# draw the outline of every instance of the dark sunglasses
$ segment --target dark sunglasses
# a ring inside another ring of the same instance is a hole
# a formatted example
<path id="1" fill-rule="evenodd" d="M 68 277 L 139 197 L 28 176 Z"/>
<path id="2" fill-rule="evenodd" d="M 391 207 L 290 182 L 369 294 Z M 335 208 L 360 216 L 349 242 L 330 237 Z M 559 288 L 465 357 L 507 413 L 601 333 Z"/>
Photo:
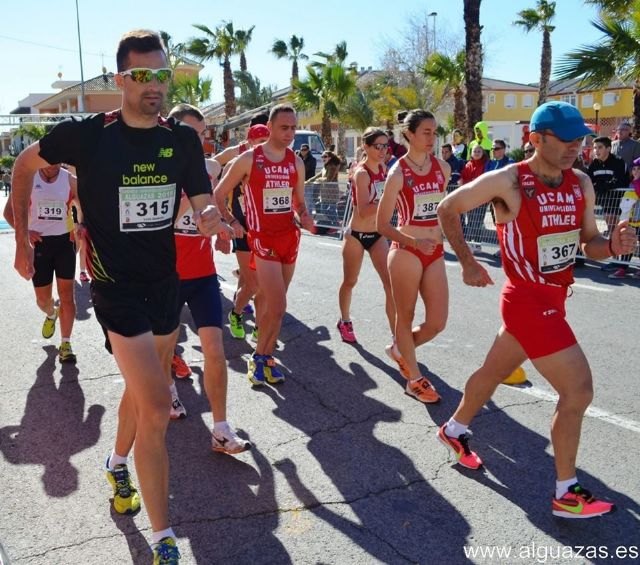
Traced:
<path id="1" fill-rule="evenodd" d="M 503 150 L 506 148 L 504 147 L 492 147 L 492 150 L 495 151 L 499 150 Z"/>
<path id="2" fill-rule="evenodd" d="M 375 143 L 377 144 L 373 144 L 370 146 L 379 151 L 384 150 L 386 150 L 389 146 L 389 144 L 387 143 Z"/>
<path id="3" fill-rule="evenodd" d="M 535 149 L 531 148 L 529 149 L 524 149 L 524 152 L 525 154 L 530 153 L 534 153 L 535 151 Z"/>
<path id="4" fill-rule="evenodd" d="M 149 83 L 155 77 L 158 82 L 162 84 L 170 80 L 172 75 L 172 70 L 169 68 L 154 69 L 144 68 L 134 68 L 118 73 L 122 76 L 130 76 L 133 81 L 139 83 Z"/>

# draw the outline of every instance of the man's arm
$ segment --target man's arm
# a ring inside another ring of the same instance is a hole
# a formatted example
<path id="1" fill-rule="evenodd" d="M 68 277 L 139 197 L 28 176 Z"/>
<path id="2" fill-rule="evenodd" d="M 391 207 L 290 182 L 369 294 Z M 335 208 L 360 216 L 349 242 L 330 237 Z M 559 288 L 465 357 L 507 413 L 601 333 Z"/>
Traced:
<path id="1" fill-rule="evenodd" d="M 234 145 L 236 146 L 229 147 L 213 157 L 213 159 L 219 163 L 222 166 L 226 165 L 230 161 L 235 158 L 239 155 L 239 145 Z"/>
<path id="2" fill-rule="evenodd" d="M 510 211 L 514 203 L 514 187 L 517 182 L 516 166 L 509 166 L 497 171 L 486 173 L 446 196 L 438 207 L 438 215 L 441 227 L 447 239 L 457 256 L 463 271 L 463 281 L 470 286 L 485 286 L 493 283 L 487 271 L 475 259 L 464 238 L 462 227 L 460 220 L 460 215 L 489 202 L 495 199 L 505 202 Z"/>
<path id="3" fill-rule="evenodd" d="M 246 179 L 250 174 L 254 154 L 250 151 L 239 156 L 231 163 L 226 165 L 224 169 L 222 178 L 214 190 L 214 197 L 216 204 L 226 220 L 231 225 L 237 224 L 237 220 L 226 208 L 225 203 L 227 198 L 238 184 Z"/>
<path id="4" fill-rule="evenodd" d="M 628 226 L 628 220 L 618 223 L 609 239 L 602 236 L 597 227 L 594 210 L 595 204 L 595 193 L 590 178 L 582 172 L 574 170 L 579 178 L 582 188 L 585 201 L 585 207 L 580 235 L 581 245 L 584 255 L 591 259 L 600 260 L 619 255 L 631 253 L 635 249 L 636 237 L 635 230 Z"/>
<path id="5" fill-rule="evenodd" d="M 40 168 L 49 167 L 49 163 L 39 156 L 39 142 L 36 142 L 20 153 L 15 162 L 13 171 L 11 201 L 12 201 L 16 248 L 14 267 L 23 278 L 30 280 L 34 273 L 33 258 L 33 248 L 30 242 L 28 227 L 28 216 L 34 175 Z"/>

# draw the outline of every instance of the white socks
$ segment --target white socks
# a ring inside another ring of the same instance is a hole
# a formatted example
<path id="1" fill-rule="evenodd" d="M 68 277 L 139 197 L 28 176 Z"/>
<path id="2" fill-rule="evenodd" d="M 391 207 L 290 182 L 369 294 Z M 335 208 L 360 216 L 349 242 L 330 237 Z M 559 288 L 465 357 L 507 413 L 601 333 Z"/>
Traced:
<path id="1" fill-rule="evenodd" d="M 107 465 L 109 470 L 113 471 L 117 465 L 122 464 L 127 464 L 128 458 L 127 456 L 123 457 L 116 454 L 115 450 L 113 450 L 108 460 Z"/>
<path id="2" fill-rule="evenodd" d="M 555 499 L 559 499 L 563 496 L 568 492 L 569 487 L 577 483 L 578 483 L 577 476 L 569 479 L 561 481 L 556 480 L 556 494 Z"/>
<path id="3" fill-rule="evenodd" d="M 152 544 L 158 544 L 163 538 L 170 537 L 175 539 L 175 535 L 171 527 L 167 529 L 152 533 Z"/>
<path id="4" fill-rule="evenodd" d="M 451 418 L 447 423 L 445 429 L 445 434 L 449 437 L 458 439 L 457 438 L 468 431 L 468 427 L 462 424 Z"/>

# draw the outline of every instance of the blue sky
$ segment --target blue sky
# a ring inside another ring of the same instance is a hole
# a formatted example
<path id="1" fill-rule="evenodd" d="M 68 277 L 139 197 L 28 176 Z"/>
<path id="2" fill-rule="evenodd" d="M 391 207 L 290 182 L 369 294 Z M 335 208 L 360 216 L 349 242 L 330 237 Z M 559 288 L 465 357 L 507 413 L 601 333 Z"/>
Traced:
<path id="1" fill-rule="evenodd" d="M 463 0 L 405 0 L 393 3 L 387 0 L 306 2 L 250 0 L 223 2 L 216 0 L 193 0 L 142 2 L 119 0 L 105 2 L 78 0 L 80 16 L 85 79 L 100 74 L 103 63 L 109 70 L 115 70 L 115 48 L 121 34 L 130 29 L 141 27 L 167 30 L 177 42 L 198 34 L 191 24 L 203 23 L 212 28 L 223 20 L 231 20 L 237 28 L 255 27 L 252 43 L 247 53 L 249 71 L 258 76 L 263 84 L 286 86 L 291 66 L 285 61 L 279 61 L 267 52 L 275 38 L 287 39 L 292 33 L 304 37 L 307 55 L 319 51 L 330 51 L 337 42 L 346 40 L 349 52 L 348 62 L 356 61 L 359 66 L 378 68 L 386 46 L 395 42 L 412 21 L 435 23 L 437 43 L 464 42 Z M 49 92 L 60 71 L 66 81 L 80 78 L 76 23 L 75 0 L 22 0 L 3 3 L 0 42 L 2 77 L 0 84 L 0 114 L 9 113 L 29 92 Z M 535 6 L 535 0 L 484 0 L 481 7 L 481 19 L 485 49 L 485 76 L 518 82 L 532 82 L 538 80 L 541 37 L 538 33 L 525 34 L 512 24 L 519 10 Z M 596 11 L 579 0 L 557 0 L 556 30 L 552 35 L 554 59 L 581 44 L 595 42 L 600 37 L 588 22 L 596 16 Z M 215 62 L 208 64 L 202 74 L 213 79 L 213 101 L 222 99 L 221 69 Z M 430 12 L 438 12 L 436 18 L 425 18 Z"/>

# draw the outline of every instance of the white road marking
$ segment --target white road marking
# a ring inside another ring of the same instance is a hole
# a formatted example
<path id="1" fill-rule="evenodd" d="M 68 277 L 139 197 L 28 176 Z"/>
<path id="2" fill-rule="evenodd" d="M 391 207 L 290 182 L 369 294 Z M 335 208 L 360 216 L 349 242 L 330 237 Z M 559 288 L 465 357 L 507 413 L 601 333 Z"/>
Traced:
<path id="1" fill-rule="evenodd" d="M 613 414 L 605 410 L 594 407 L 589 407 L 586 412 L 586 416 L 594 418 L 636 433 L 640 433 L 640 422 Z M 555 403 L 558 399 L 558 395 L 554 393 L 536 387 L 522 388 L 512 387 L 516 390 L 525 394 L 544 400 Z"/>
<path id="2" fill-rule="evenodd" d="M 571 285 L 573 287 L 602 292 L 613 292 L 614 290 L 615 289 L 601 287 L 590 285 L 578 283 L 575 283 Z"/>

